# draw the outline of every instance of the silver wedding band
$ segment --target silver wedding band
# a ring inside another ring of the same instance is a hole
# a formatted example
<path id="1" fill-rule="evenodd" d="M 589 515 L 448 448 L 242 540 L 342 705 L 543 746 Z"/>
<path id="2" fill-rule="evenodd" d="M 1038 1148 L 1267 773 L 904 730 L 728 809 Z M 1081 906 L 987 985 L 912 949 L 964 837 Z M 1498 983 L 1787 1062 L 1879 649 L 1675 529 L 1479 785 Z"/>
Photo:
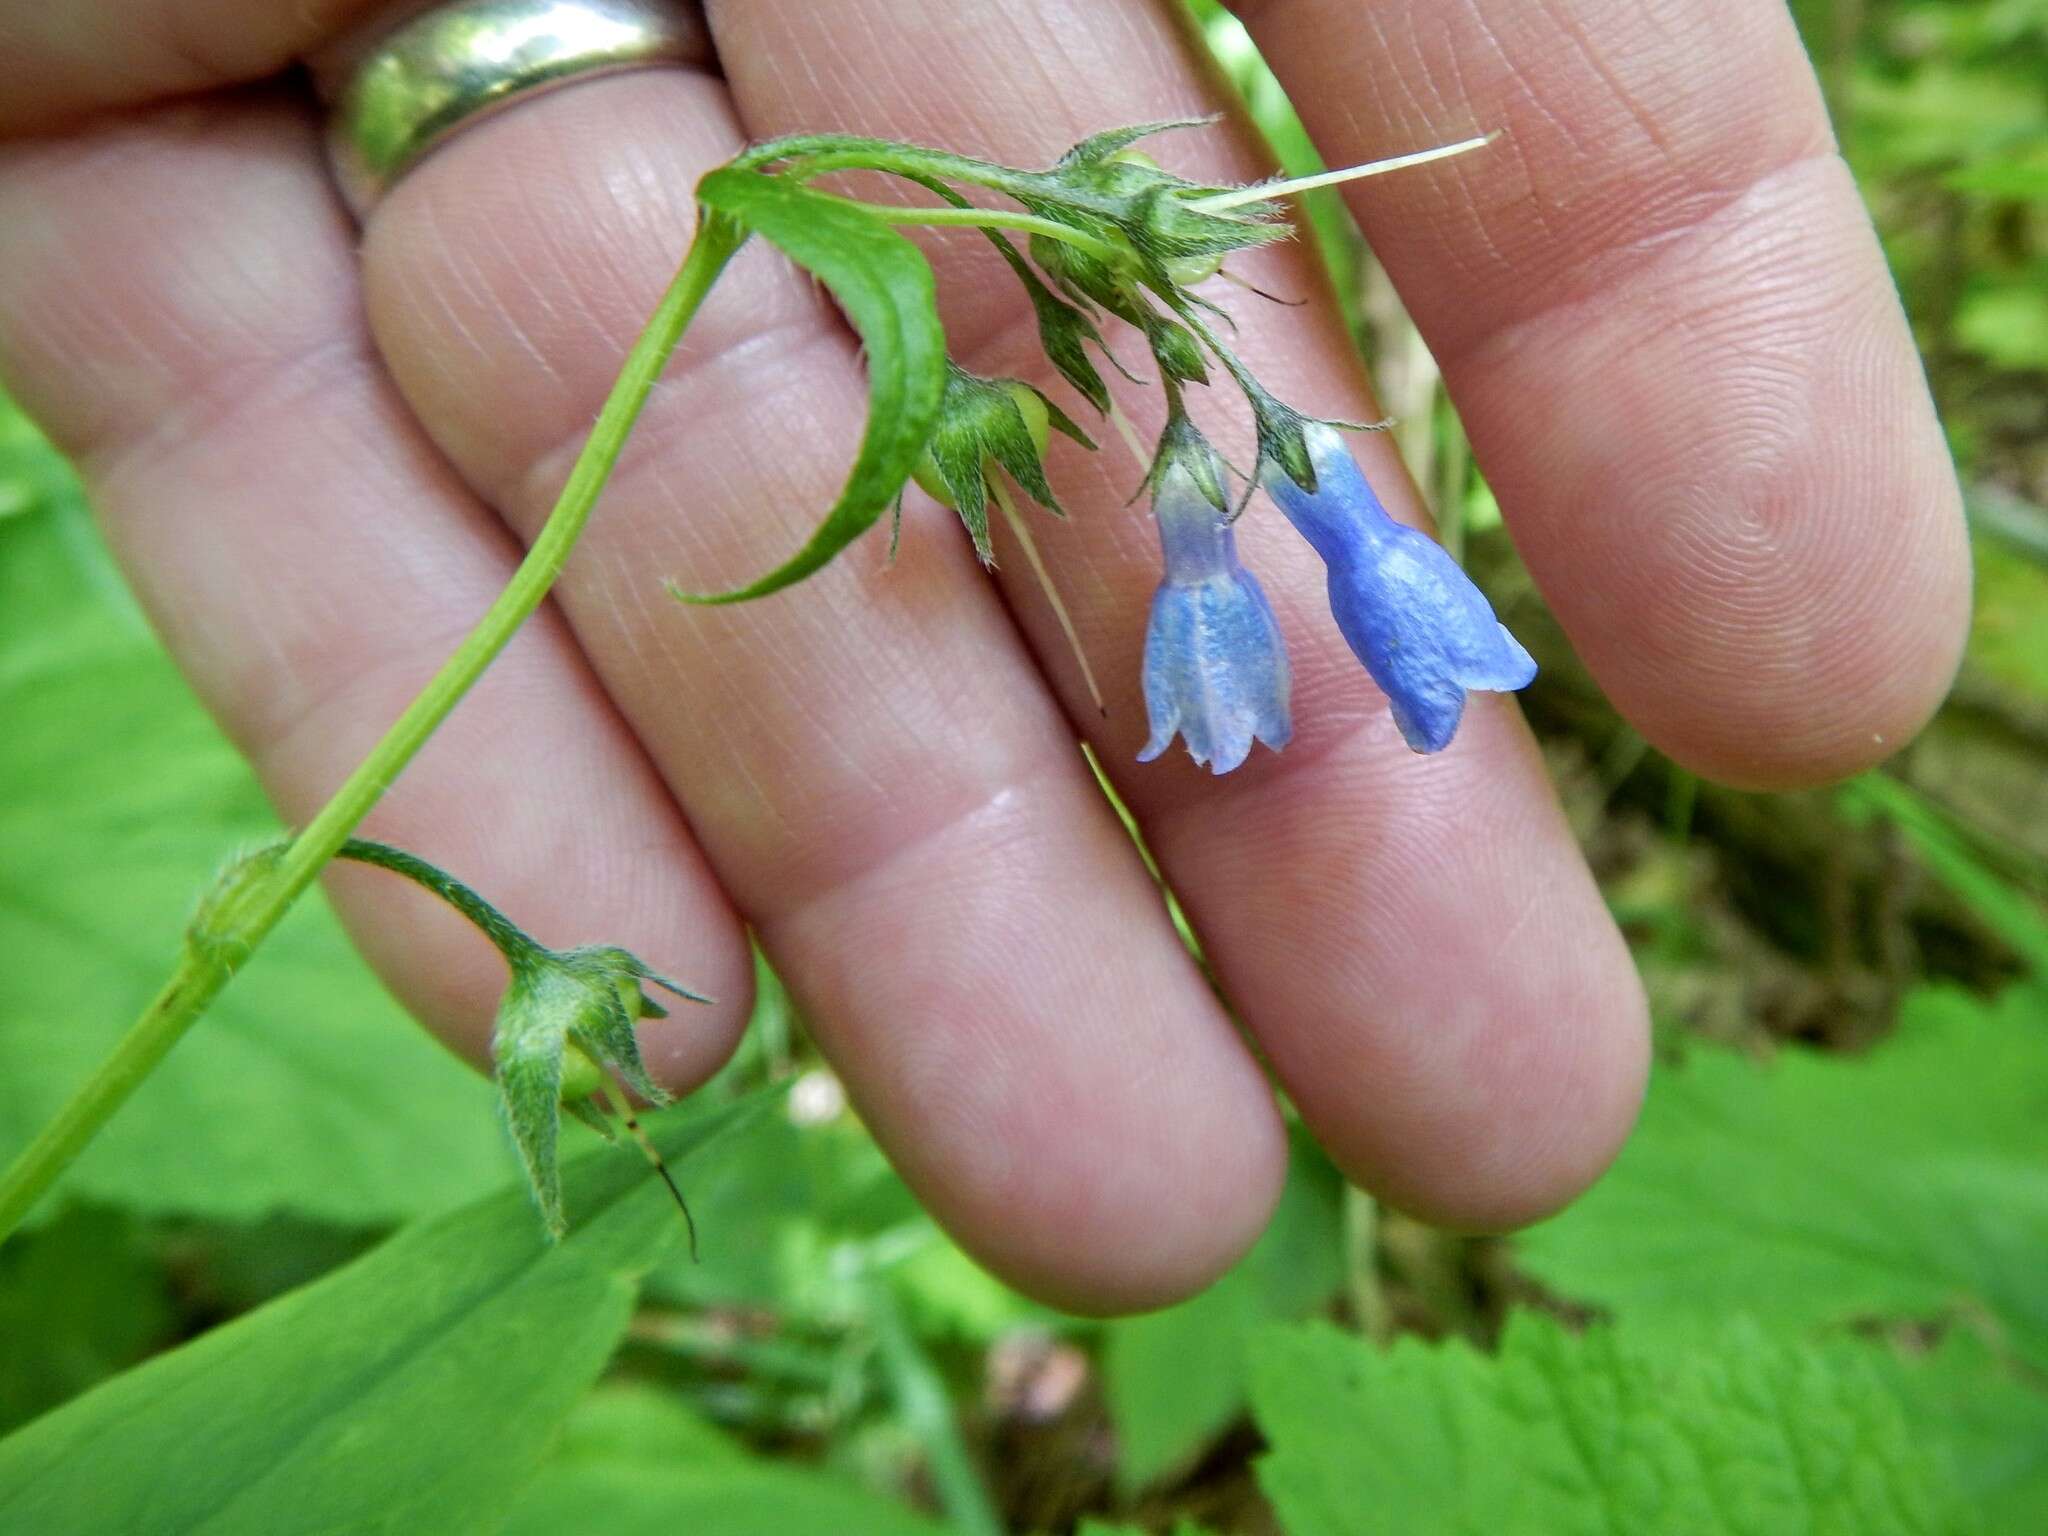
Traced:
<path id="1" fill-rule="evenodd" d="M 696 35 L 678 7 L 649 0 L 453 0 L 415 15 L 378 38 L 353 63 L 332 96 L 327 152 L 342 195 L 360 220 L 405 172 L 465 127 L 532 95 L 591 76 L 688 62 L 696 50 Z"/>

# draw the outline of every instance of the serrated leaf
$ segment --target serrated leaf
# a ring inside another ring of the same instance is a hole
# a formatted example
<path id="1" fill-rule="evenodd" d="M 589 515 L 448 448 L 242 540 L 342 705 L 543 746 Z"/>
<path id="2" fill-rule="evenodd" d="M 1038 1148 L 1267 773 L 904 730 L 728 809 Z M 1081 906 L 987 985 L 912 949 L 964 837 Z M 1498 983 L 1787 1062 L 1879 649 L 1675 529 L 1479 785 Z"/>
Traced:
<path id="1" fill-rule="evenodd" d="M 1192 1300 L 1154 1313 L 1109 1324 L 1105 1343 L 1104 1386 L 1118 1438 L 1117 1479 L 1126 1495 L 1189 1463 L 1242 1412 L 1247 1395 L 1249 1343 L 1257 1331 L 1271 1323 L 1304 1318 L 1327 1302 L 1342 1282 L 1342 1180 L 1313 1143 L 1298 1131 L 1293 1134 L 1288 1179 L 1271 1223 L 1251 1252 L 1214 1285 Z"/>
<path id="2" fill-rule="evenodd" d="M 841 494 L 807 544 L 781 566 L 741 588 L 718 594 L 676 594 L 696 603 L 730 603 L 768 595 L 817 571 L 887 512 L 921 456 L 936 421 L 945 380 L 945 339 L 937 315 L 932 270 L 914 244 L 874 216 L 843 200 L 815 192 L 782 177 L 728 167 L 707 174 L 697 185 L 698 201 L 766 239 L 823 282 L 863 341 L 869 378 L 869 417 L 860 448 Z"/>
<path id="3" fill-rule="evenodd" d="M 276 823 L 246 768 L 190 696 L 127 599 L 96 537 L 78 510 L 57 503 L 0 522 L 0 710 L 8 745 L 0 757 L 0 1032 L 0 1158 L 11 1158 L 86 1078 L 171 971 L 195 898 L 234 851 L 276 839 Z M 352 951 L 314 892 L 67 1174 L 62 1191 L 134 1209 L 244 1220 L 286 1208 L 347 1225 L 377 1225 L 450 1204 L 497 1184 L 509 1167 L 487 1085 L 407 1021 Z"/>
<path id="4" fill-rule="evenodd" d="M 1953 1329 L 1936 1348 L 1913 1360 L 1874 1347 L 1866 1351 L 1891 1390 L 1899 1398 L 1919 1439 L 1949 1452 L 1961 1492 L 1993 1536 L 2038 1536 L 2042 1512 L 2048 1509 L 2048 1391 L 2038 1379 L 2026 1381 L 1973 1333 Z"/>
<path id="5" fill-rule="evenodd" d="M 0 1442 L 0 1529 L 58 1536 L 146 1530 L 153 1536 L 292 1536 L 296 1533 L 495 1533 L 548 1442 L 610 1355 L 631 1314 L 640 1274 L 683 1234 L 667 1194 L 631 1149 L 606 1149 L 577 1161 L 567 1173 L 581 1221 L 559 1245 L 536 1231 L 523 1187 L 406 1230 L 361 1259 L 105 1385 Z M 685 1165 L 763 1109 L 759 1100 L 708 1116 L 650 1121 L 650 1129 L 672 1165 Z"/>
<path id="6" fill-rule="evenodd" d="M 1385 1352 L 1321 1324 L 1271 1332 L 1256 1346 L 1253 1387 L 1256 1416 L 1272 1448 L 1256 1471 L 1289 1536 L 1556 1536 L 1616 1532 L 1681 1536 L 1958 1536 L 1972 1528 L 1938 1460 L 1915 1444 L 1902 1410 L 1866 1363 L 1844 1353 L 1770 1342 L 1752 1322 L 1729 1324 L 1708 1346 L 1651 1356 L 1602 1329 L 1575 1336 L 1544 1316 L 1511 1317 L 1497 1358 L 1457 1341 L 1432 1346 L 1407 1337 Z"/>
<path id="7" fill-rule="evenodd" d="M 1769 1066 L 1710 1049 L 1655 1073 L 1640 1125 L 1612 1172 L 1579 1204 L 1520 1239 L 1520 1263 L 1558 1293 L 1607 1307 L 1633 1327 L 1678 1329 L 1741 1310 L 1789 1328 L 1966 1313 L 1994 1317 L 2013 1350 L 2037 1369 L 2048 1368 L 2048 1292 L 2041 1260 L 2048 1251 L 2048 996 L 2016 987 L 1990 1007 L 1961 992 L 1932 988 L 1909 999 L 1896 1037 L 1853 1059 L 1788 1048 Z"/>

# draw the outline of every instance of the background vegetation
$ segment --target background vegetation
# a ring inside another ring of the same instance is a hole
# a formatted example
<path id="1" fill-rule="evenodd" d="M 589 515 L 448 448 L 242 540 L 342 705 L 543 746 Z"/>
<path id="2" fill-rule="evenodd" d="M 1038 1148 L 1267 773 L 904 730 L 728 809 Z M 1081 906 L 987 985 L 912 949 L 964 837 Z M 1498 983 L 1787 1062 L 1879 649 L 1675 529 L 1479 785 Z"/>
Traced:
<path id="1" fill-rule="evenodd" d="M 369 981 L 323 912 L 301 912 L 106 1134 L 31 1228 L 0 1256 L 0 1530 L 866 1532 L 1123 1530 L 1245 1532 L 2039 1532 L 2048 1521 L 2048 510 L 2048 0 L 1808 0 L 1796 5 L 1909 307 L 1969 496 L 1981 579 L 1973 643 L 1952 703 L 1886 773 L 1804 796 L 1744 796 L 1698 783 L 1662 759 L 1607 710 L 1520 574 L 1427 356 L 1332 203 L 1315 215 L 1413 460 L 1461 548 L 1545 666 L 1528 702 L 1573 819 L 1650 982 L 1662 1049 L 1643 1125 L 1613 1174 L 1573 1211 L 1512 1241 L 1457 1240 L 1372 1208 L 1299 1138 L 1282 1209 L 1256 1251 L 1205 1296 L 1145 1319 L 1090 1324 L 1030 1304 L 981 1273 L 938 1234 L 853 1120 L 772 976 L 741 1056 L 691 1108 L 660 1123 L 709 1238 L 701 1266 L 682 1259 L 675 1214 L 630 1152 L 599 1156 L 572 1172 L 573 1238 L 543 1251 L 483 1085 L 422 1037 Z M 248 776 L 190 700 L 107 567 L 67 472 L 16 414 L 0 414 L 0 1157 L 27 1141 L 158 981 L 193 894 L 228 852 L 271 824 Z M 1231 21 L 1202 10 L 1213 44 L 1291 169 L 1310 154 L 1286 104 Z"/>

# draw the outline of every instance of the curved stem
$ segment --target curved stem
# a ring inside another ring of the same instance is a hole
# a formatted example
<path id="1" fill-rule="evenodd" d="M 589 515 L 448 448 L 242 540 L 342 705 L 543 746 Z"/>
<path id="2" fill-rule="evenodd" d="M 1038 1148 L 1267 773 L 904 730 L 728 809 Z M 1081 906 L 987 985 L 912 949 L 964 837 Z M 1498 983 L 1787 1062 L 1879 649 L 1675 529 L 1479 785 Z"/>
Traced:
<path id="1" fill-rule="evenodd" d="M 338 847 L 334 857 L 377 867 L 405 878 L 434 894 L 466 918 L 487 937 L 512 966 L 539 953 L 542 948 L 493 905 L 472 888 L 433 865 L 401 849 L 382 843 L 351 837 Z"/>
<path id="2" fill-rule="evenodd" d="M 0 1177 L 0 1239 L 4 1239 L 198 1018 L 321 870 L 549 591 L 580 534 L 652 387 L 714 281 L 745 235 L 721 216 L 707 215 L 675 277 L 630 353 L 547 521 L 508 585 L 449 659 L 336 793 L 286 848 L 233 870 L 195 924 L 176 972 L 89 1080 Z"/>

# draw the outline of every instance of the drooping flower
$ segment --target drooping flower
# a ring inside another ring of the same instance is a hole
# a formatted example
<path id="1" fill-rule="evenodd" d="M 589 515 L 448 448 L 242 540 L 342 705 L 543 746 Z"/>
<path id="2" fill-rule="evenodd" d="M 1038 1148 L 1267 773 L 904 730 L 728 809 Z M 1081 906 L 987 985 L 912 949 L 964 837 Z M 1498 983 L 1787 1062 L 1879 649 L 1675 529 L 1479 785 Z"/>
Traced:
<path id="1" fill-rule="evenodd" d="M 561 1107 L 570 1093 L 586 1093 L 602 1079 L 591 1077 L 592 1066 L 608 1068 L 652 1105 L 666 1105 L 670 1096 L 648 1075 L 633 1028 L 637 1019 L 666 1017 L 666 1011 L 644 992 L 643 983 L 652 983 L 693 1002 L 707 1000 L 653 971 L 628 951 L 609 945 L 550 951 L 522 937 L 523 943 L 505 951 L 511 974 L 497 1014 L 493 1044 L 497 1079 L 507 1122 L 550 1235 L 559 1237 L 566 1228 L 557 1151 Z M 569 1108 L 588 1119 L 581 1098 L 571 1098 Z"/>
<path id="2" fill-rule="evenodd" d="M 1240 563 L 1227 517 L 1219 469 L 1212 450 L 1182 417 L 1167 429 L 1152 476 L 1153 506 L 1164 554 L 1165 574 L 1153 600 L 1145 645 L 1142 679 L 1151 733 L 1138 761 L 1158 758 L 1179 732 L 1194 760 L 1223 775 L 1244 763 L 1256 739 L 1277 750 L 1291 739 L 1288 660 L 1271 607 L 1256 579 Z"/>
<path id="3" fill-rule="evenodd" d="M 1275 462 L 1261 465 L 1261 483 L 1285 515 L 1325 561 L 1332 613 L 1347 643 L 1388 698 L 1392 715 L 1409 747 L 1420 753 L 1438 752 L 1450 743 L 1461 719 L 1467 690 L 1517 691 L 1533 681 L 1537 664 L 1497 619 L 1488 601 L 1445 550 L 1428 535 L 1397 522 L 1386 512 L 1335 430 L 1314 422 L 1304 430 L 1318 488 L 1307 493 Z"/>

